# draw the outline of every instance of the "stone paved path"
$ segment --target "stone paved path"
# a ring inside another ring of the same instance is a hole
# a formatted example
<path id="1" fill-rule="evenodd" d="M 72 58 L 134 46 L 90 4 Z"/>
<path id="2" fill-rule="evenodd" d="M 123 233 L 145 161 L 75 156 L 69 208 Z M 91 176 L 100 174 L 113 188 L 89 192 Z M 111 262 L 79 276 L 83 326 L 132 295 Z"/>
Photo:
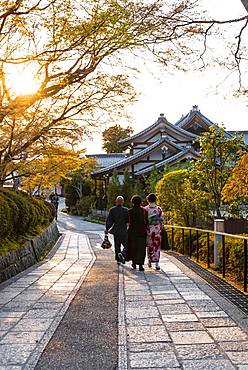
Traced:
<path id="1" fill-rule="evenodd" d="M 85 369 L 89 370 L 106 369 L 116 369 L 118 360 L 118 267 L 113 261 L 113 253 L 109 250 L 103 250 L 99 247 L 102 240 L 97 234 L 88 234 L 90 242 L 97 259 L 89 272 L 61 322 L 49 343 L 45 349 L 35 369 L 40 370 L 46 369 L 53 370 L 69 369 L 78 370 Z"/>
<path id="2" fill-rule="evenodd" d="M 239 369 L 243 370 L 248 369 L 248 338 L 246 328 L 248 319 L 242 315 L 240 311 L 223 299 L 209 286 L 196 275 L 171 258 L 164 255 L 161 261 L 161 273 L 148 268 L 144 273 L 132 270 L 126 266 L 121 269 L 120 286 L 121 292 L 126 304 L 120 304 L 120 334 L 119 343 L 120 349 L 119 370 L 136 369 L 167 369 L 206 370 L 210 369 L 223 370 Z M 237 318 L 244 328 L 240 327 L 230 316 Z"/>
<path id="3" fill-rule="evenodd" d="M 13 370 L 26 369 L 32 369 L 37 361 L 40 355 L 50 339 L 79 288 L 87 272 L 90 268 L 95 259 L 86 236 L 81 234 L 72 234 L 68 233 L 64 235 L 59 247 L 53 257 L 46 262 L 33 268 L 28 272 L 23 274 L 15 281 L 11 281 L 4 288 L 0 290 L 0 369 L 9 369 Z"/>
<path id="4" fill-rule="evenodd" d="M 147 268 L 145 273 L 132 270 L 128 264 L 119 269 L 119 299 L 116 294 L 117 279 L 113 279 L 113 293 L 107 305 L 114 305 L 112 325 L 117 325 L 116 316 L 116 308 L 118 302 L 118 324 L 119 334 L 118 339 L 119 361 L 118 370 L 194 369 L 201 370 L 248 370 L 248 318 L 238 309 L 220 295 L 197 275 L 171 256 L 163 254 L 161 261 L 162 270 L 158 272 Z M 89 340 L 83 335 L 74 343 L 77 327 L 70 328 L 70 317 L 78 314 L 79 325 L 84 325 L 88 333 L 93 333 L 90 340 L 96 339 L 95 346 L 98 358 L 93 365 L 96 370 L 116 370 L 116 361 L 110 352 L 111 361 L 102 363 L 101 355 L 104 351 L 104 340 L 98 348 L 96 331 L 98 325 L 95 319 L 101 317 L 100 299 L 97 313 L 90 304 L 91 299 L 97 300 L 97 296 L 90 298 L 90 286 L 97 292 L 101 281 L 91 268 L 95 260 L 87 235 L 89 231 L 102 236 L 103 226 L 86 223 L 80 218 L 64 215 L 59 218 L 60 228 L 65 234 L 55 253 L 43 263 L 38 265 L 0 286 L 0 370 L 32 370 L 41 358 L 37 368 L 49 370 L 51 363 L 46 354 L 52 357 L 55 346 L 58 356 L 65 356 L 64 350 L 75 344 L 72 354 L 80 359 L 78 364 L 74 358 L 72 363 L 62 361 L 58 369 L 80 369 L 85 370 L 93 368 L 86 364 Z M 104 330 L 104 319 L 105 305 L 102 309 L 101 337 L 105 334 L 106 348 L 110 348 L 111 341 L 116 341 L 116 335 Z M 87 319 L 83 322 L 78 313 L 86 301 Z M 111 270 L 109 279 L 118 274 L 116 267 Z M 98 244 L 96 254 L 100 256 L 100 264 L 102 251 Z M 104 281 L 106 295 L 110 294 Z M 111 264 L 111 259 L 105 262 Z M 63 346 L 58 342 L 63 340 Z M 117 356 L 116 348 L 113 353 Z"/>

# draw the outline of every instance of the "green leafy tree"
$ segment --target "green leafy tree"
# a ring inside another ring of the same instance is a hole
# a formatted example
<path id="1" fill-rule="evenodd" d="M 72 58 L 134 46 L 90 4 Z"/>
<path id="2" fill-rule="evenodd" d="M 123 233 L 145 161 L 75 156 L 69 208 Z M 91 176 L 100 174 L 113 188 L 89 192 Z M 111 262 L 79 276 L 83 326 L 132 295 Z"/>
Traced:
<path id="1" fill-rule="evenodd" d="M 145 191 L 148 193 L 155 192 L 156 188 L 156 186 L 158 182 L 163 176 L 164 172 L 158 169 L 154 166 L 154 167 L 149 175 L 145 180 Z"/>
<path id="2" fill-rule="evenodd" d="M 156 190 L 158 198 L 158 203 L 163 209 L 165 213 L 166 221 L 170 223 L 174 223 L 185 226 L 200 226 L 205 223 L 209 208 L 208 198 L 205 192 L 193 188 L 190 178 L 190 170 L 177 170 L 164 174 L 161 180 L 157 183 Z"/>
<path id="3" fill-rule="evenodd" d="M 88 159 L 81 159 L 81 164 L 79 170 L 72 173 L 62 180 L 62 184 L 64 185 L 65 193 L 65 201 L 66 205 L 69 209 L 69 210 L 73 209 L 82 198 L 85 197 L 93 196 L 92 191 L 93 193 L 94 184 L 91 175 L 92 171 L 97 167 L 96 161 L 93 159 L 86 158 Z M 80 202 L 83 204 L 83 201 Z"/>
<path id="4" fill-rule="evenodd" d="M 111 180 L 111 181 L 108 186 L 107 196 L 108 202 L 108 208 L 110 208 L 114 206 L 115 204 L 115 200 L 118 195 L 122 195 L 122 187 L 120 183 L 118 174 L 117 170 L 114 170 L 113 173 Z"/>
<path id="5" fill-rule="evenodd" d="M 215 213 L 219 218 L 221 215 L 221 211 L 223 204 L 222 192 L 230 177 L 232 170 L 240 156 L 240 151 L 242 147 L 241 142 L 239 138 L 227 138 L 224 133 L 224 129 L 218 130 L 211 128 L 209 132 L 205 133 L 199 140 L 200 144 L 200 150 L 201 158 L 197 161 L 195 163 L 193 167 L 193 177 L 196 181 L 196 185 L 210 195 Z"/>
<path id="6" fill-rule="evenodd" d="M 125 128 L 124 128 L 117 124 L 117 125 L 110 127 L 104 131 L 102 135 L 103 143 L 103 149 L 108 153 L 120 153 L 124 151 L 123 147 L 119 144 L 119 141 L 128 137 L 133 133 L 133 129 L 129 126 Z"/>
<path id="7" fill-rule="evenodd" d="M 138 194 L 142 198 L 143 202 L 143 204 L 145 204 L 147 203 L 146 199 L 146 195 L 147 195 L 145 183 L 144 179 L 140 178 L 136 179 L 135 180 L 133 192 L 134 194 Z"/>
<path id="8" fill-rule="evenodd" d="M 130 176 L 130 172 L 126 169 L 124 172 L 124 178 L 122 186 L 122 194 L 120 194 L 124 197 L 125 205 L 125 206 L 130 207 L 131 205 L 130 200 L 132 196 L 134 193 L 134 183 L 131 177 Z"/>

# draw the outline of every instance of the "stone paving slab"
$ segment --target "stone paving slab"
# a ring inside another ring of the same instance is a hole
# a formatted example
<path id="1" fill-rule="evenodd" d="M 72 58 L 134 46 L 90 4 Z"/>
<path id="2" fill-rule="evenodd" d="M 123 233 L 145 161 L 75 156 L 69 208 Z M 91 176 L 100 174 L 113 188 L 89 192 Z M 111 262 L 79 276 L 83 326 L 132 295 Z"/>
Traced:
<path id="1" fill-rule="evenodd" d="M 43 350 L 52 336 L 67 310 L 72 300 L 80 287 L 85 276 L 95 260 L 87 235 L 72 233 L 66 233 L 59 242 L 59 248 L 53 254 L 51 258 L 19 275 L 14 279 L 10 279 L 9 284 L 3 283 L 0 287 L 0 369 L 15 369 L 30 370 L 34 368 Z"/>
<path id="2" fill-rule="evenodd" d="M 145 370 L 177 369 L 194 370 L 227 370 L 231 369 L 248 370 L 248 354 L 247 317 L 227 301 L 218 295 L 210 286 L 194 273 L 175 261 L 173 257 L 162 254 L 160 272 L 146 268 L 145 273 L 132 270 L 128 264 L 119 268 L 118 324 L 119 330 L 118 345 L 119 359 L 118 370 L 140 369 Z M 61 349 L 58 340 L 58 326 L 66 313 L 82 282 L 94 259 L 87 237 L 83 234 L 67 233 L 60 246 L 49 260 L 24 274 L 10 284 L 0 286 L 0 370 L 33 370 L 51 337 L 56 349 Z M 86 336 L 83 342 L 78 343 L 79 348 L 88 344 Z M 73 353 L 79 357 L 83 354 L 74 348 Z M 63 365 L 56 364 L 57 368 L 62 369 Z M 94 340 L 98 342 L 97 335 L 94 334 Z M 70 369 L 68 361 L 65 366 Z M 101 336 L 106 335 L 103 329 Z M 108 370 L 106 365 L 102 370 Z M 68 331 L 70 326 L 68 321 Z"/>
<path id="3" fill-rule="evenodd" d="M 218 370 L 231 370 L 235 369 L 248 370 L 248 340 L 246 327 L 241 325 L 233 319 L 235 312 L 239 318 L 239 311 L 234 307 L 230 314 L 228 301 L 226 303 L 227 311 L 225 305 L 219 296 L 211 291 L 210 287 L 195 274 L 187 273 L 168 256 L 162 255 L 161 262 L 161 271 L 155 271 L 147 267 L 144 272 L 135 271 L 127 264 L 120 267 L 121 294 L 124 301 L 120 308 L 122 312 L 119 313 L 125 328 L 119 334 L 122 351 L 119 351 L 119 370 L 138 369 L 153 369 Z M 126 352 L 122 349 L 126 348 Z"/>
<path id="4" fill-rule="evenodd" d="M 89 233 L 89 239 L 97 258 L 94 264 L 70 305 L 70 306 L 49 343 L 43 352 L 36 366 L 35 370 L 41 370 L 45 369 L 52 370 L 75 369 L 84 370 L 116 369 L 118 357 L 117 353 L 118 347 L 118 327 L 117 318 L 118 308 L 117 304 L 118 300 L 118 267 L 114 261 L 113 254 L 108 250 L 96 249 L 95 244 L 101 243 L 101 237 L 93 238 Z"/>

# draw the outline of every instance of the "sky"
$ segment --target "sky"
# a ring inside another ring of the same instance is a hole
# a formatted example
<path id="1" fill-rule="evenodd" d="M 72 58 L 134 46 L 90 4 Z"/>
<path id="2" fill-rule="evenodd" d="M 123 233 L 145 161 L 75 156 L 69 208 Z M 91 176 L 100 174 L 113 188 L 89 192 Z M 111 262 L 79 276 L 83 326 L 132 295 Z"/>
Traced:
<path id="1" fill-rule="evenodd" d="M 197 105 L 202 113 L 215 123 L 225 126 L 227 130 L 248 130 L 248 97 L 244 98 L 234 96 L 234 89 L 232 85 L 232 80 L 217 87 L 226 78 L 226 73 L 219 68 L 210 68 L 206 71 L 202 72 L 191 72 L 185 73 L 177 71 L 172 74 L 163 67 L 153 62 L 148 60 L 141 68 L 139 75 L 129 80 L 134 86 L 139 95 L 138 100 L 134 105 L 127 108 L 131 116 L 131 120 L 134 131 L 138 132 L 155 122 L 161 113 L 164 113 L 169 122 L 174 123 L 191 110 L 193 105 Z M 213 18 L 223 19 L 227 19 L 246 14 L 240 0 L 201 0 L 203 9 L 206 9 Z M 83 144 L 86 148 L 87 152 L 91 154 L 102 152 L 100 135 L 94 137 L 94 142 L 88 140 Z M 123 120 L 119 122 L 124 127 L 126 123 Z"/>

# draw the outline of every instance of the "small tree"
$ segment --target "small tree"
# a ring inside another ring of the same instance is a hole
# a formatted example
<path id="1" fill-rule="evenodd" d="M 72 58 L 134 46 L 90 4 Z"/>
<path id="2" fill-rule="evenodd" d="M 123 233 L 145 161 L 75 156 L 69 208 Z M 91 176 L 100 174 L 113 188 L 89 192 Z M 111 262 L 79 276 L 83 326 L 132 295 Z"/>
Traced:
<path id="1" fill-rule="evenodd" d="M 148 177 L 146 178 L 145 183 L 146 192 L 148 193 L 155 192 L 156 186 L 159 180 L 163 177 L 164 173 L 165 172 L 161 171 L 154 166 L 154 167 Z"/>
<path id="2" fill-rule="evenodd" d="M 140 178 L 136 179 L 135 182 L 133 192 L 135 194 L 137 194 L 142 197 L 143 203 L 146 203 L 146 190 L 145 183 L 144 179 Z"/>
<path id="3" fill-rule="evenodd" d="M 73 187 L 78 195 L 78 198 L 91 194 L 93 187 L 93 181 L 91 177 L 91 173 L 94 171 L 97 166 L 95 159 L 89 158 L 85 159 L 81 159 L 81 161 L 80 166 L 78 170 L 70 173 L 70 179 L 66 181 L 71 186 Z"/>
<path id="4" fill-rule="evenodd" d="M 200 226 L 205 223 L 209 208 L 208 200 L 205 192 L 193 188 L 190 178 L 190 170 L 177 170 L 165 174 L 156 186 L 156 190 L 158 198 L 158 203 L 163 209 L 168 222 L 179 224 L 185 226 Z"/>
<path id="5" fill-rule="evenodd" d="M 108 197 L 108 208 L 110 208 L 114 206 L 115 204 L 115 200 L 118 195 L 121 195 L 122 191 L 122 187 L 120 183 L 118 174 L 117 170 L 114 170 L 113 173 L 113 177 L 112 175 L 111 181 L 108 186 L 107 199 Z"/>
<path id="6" fill-rule="evenodd" d="M 129 171 L 126 169 L 124 173 L 124 178 L 122 186 L 122 194 L 120 194 L 124 197 L 125 205 L 125 206 L 129 207 L 131 206 L 130 201 L 131 198 L 134 192 L 134 185 L 132 179 L 131 179 Z"/>
<path id="7" fill-rule="evenodd" d="M 80 165 L 77 171 L 71 172 L 69 176 L 63 179 L 63 183 L 65 190 L 65 198 L 66 206 L 70 209 L 68 210 L 74 212 L 78 202 L 81 201 L 81 206 L 84 203 L 88 203 L 90 198 L 92 203 L 94 198 L 92 194 L 93 188 L 93 181 L 91 177 L 91 173 L 96 167 L 96 161 L 90 158 L 84 159 L 86 158 L 80 160 Z M 89 200 L 84 201 L 80 199 L 85 198 L 85 197 Z"/>
<path id="8" fill-rule="evenodd" d="M 103 141 L 103 149 L 108 153 L 120 153 L 124 151 L 123 147 L 119 145 L 119 141 L 128 137 L 133 133 L 133 129 L 129 126 L 125 128 L 124 128 L 117 124 L 117 125 L 110 127 L 104 131 L 102 135 Z"/>
<path id="9" fill-rule="evenodd" d="M 209 132 L 204 134 L 199 140 L 201 152 L 201 158 L 195 162 L 193 169 L 193 173 L 199 187 L 201 189 L 210 194 L 213 204 L 215 212 L 219 218 L 221 215 L 221 209 L 223 204 L 222 191 L 228 181 L 234 166 L 239 157 L 241 146 L 240 138 L 229 138 L 225 137 L 223 128 L 222 130 L 216 130 L 212 127 Z"/>
<path id="10" fill-rule="evenodd" d="M 70 208 L 69 209 L 69 212 L 71 212 L 75 207 L 80 198 L 79 197 L 78 193 L 75 188 L 74 186 L 69 183 L 66 183 L 65 186 L 65 201 L 66 207 Z"/>
<path id="11" fill-rule="evenodd" d="M 21 164 L 22 169 L 26 169 L 25 170 L 26 175 L 22 177 L 22 188 L 32 194 L 35 189 L 39 195 L 45 190 L 49 190 L 61 181 L 61 178 L 66 178 L 71 172 L 79 169 L 82 164 L 83 160 L 79 158 L 79 153 L 75 152 L 71 150 L 61 147 L 59 148 L 54 148 L 51 152 L 47 151 L 45 158 L 32 159 Z"/>
<path id="12" fill-rule="evenodd" d="M 229 181 L 228 182 L 225 186 L 222 192 L 223 199 L 226 201 L 247 201 L 248 199 L 248 154 L 244 154 L 239 161 L 233 169 L 232 174 Z"/>

